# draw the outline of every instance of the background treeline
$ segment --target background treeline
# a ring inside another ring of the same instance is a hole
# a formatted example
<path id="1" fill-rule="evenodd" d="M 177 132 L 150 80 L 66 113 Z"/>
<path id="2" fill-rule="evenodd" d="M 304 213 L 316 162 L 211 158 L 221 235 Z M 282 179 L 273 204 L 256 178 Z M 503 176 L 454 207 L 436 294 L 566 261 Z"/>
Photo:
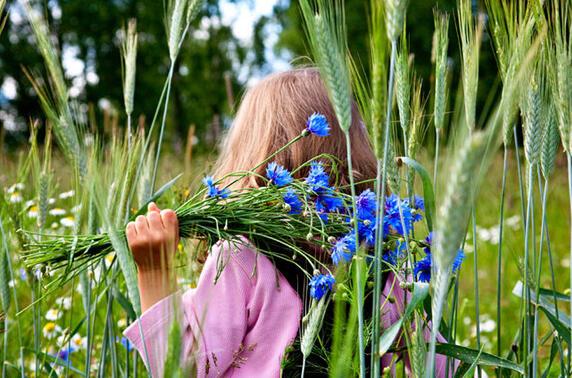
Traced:
<path id="1" fill-rule="evenodd" d="M 215 0 L 209 0 L 192 27 L 193 31 L 182 47 L 172 83 L 172 109 L 168 118 L 167 139 L 176 152 L 184 148 L 189 127 L 194 124 L 200 150 L 212 146 L 223 129 L 229 125 L 235 106 L 247 84 L 243 78 L 259 77 L 272 71 L 272 63 L 267 52 L 269 37 L 277 41 L 273 48 L 275 54 L 296 64 L 307 64 L 308 49 L 306 45 L 299 6 L 296 1 L 278 0 L 271 16 L 260 16 L 252 26 L 252 40 L 242 41 L 234 34 L 231 25 L 222 24 L 221 3 Z M 77 98 L 80 112 L 96 122 L 101 127 L 123 127 L 121 107 L 122 101 L 122 75 L 119 45 L 120 29 L 116 26 L 126 24 L 130 18 L 137 18 L 140 35 L 137 61 L 136 92 L 134 115 L 136 124 L 146 126 L 152 117 L 170 61 L 165 55 L 164 2 L 127 0 L 121 1 L 41 0 L 45 15 L 51 26 L 53 38 L 61 53 L 70 54 L 79 65 L 67 78 L 69 86 L 81 89 L 71 97 Z M 12 14 L 0 39 L 0 85 L 8 80 L 16 84 L 16 96 L 10 99 L 0 90 L 0 140 L 3 150 L 11 151 L 25 142 L 29 135 L 28 124 L 31 119 L 42 118 L 38 100 L 26 76 L 26 70 L 37 76 L 42 72 L 42 60 L 33 43 L 32 31 L 24 19 L 17 1 L 11 0 L 7 2 Z M 455 0 L 413 1 L 407 20 L 407 43 L 412 54 L 410 62 L 423 80 L 423 90 L 427 94 L 434 81 L 432 75 L 432 46 L 426 37 L 433 33 L 433 8 L 449 11 L 455 8 Z M 346 7 L 349 47 L 356 60 L 368 70 L 368 0 L 347 0 Z M 482 108 L 496 83 L 496 67 L 489 37 L 485 34 L 481 62 L 481 77 L 488 85 L 480 86 L 479 103 Z M 459 49 L 456 26 L 449 29 L 450 38 L 449 61 L 452 77 L 458 77 Z M 246 2 L 251 8 L 256 6 L 254 0 L 224 0 L 229 3 Z M 474 9 L 483 10 L 483 4 L 473 0 Z M 452 89 L 457 89 L 457 82 L 452 82 Z"/>

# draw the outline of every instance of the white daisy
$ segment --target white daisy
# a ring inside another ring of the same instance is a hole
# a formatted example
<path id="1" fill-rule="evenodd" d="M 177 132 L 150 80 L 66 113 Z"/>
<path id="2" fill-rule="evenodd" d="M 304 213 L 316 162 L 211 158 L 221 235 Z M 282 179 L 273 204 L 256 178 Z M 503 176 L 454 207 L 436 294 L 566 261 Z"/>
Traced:
<path id="1" fill-rule="evenodd" d="M 56 299 L 56 303 L 57 305 L 65 310 L 69 310 L 71 307 L 71 297 L 60 297 Z"/>
<path id="2" fill-rule="evenodd" d="M 61 208 L 54 208 L 49 211 L 49 212 L 50 215 L 55 216 L 61 216 L 66 214 L 66 210 Z"/>
<path id="3" fill-rule="evenodd" d="M 61 225 L 65 227 L 72 228 L 75 226 L 75 219 L 73 216 L 69 216 L 61 219 L 60 220 Z"/>
<path id="4" fill-rule="evenodd" d="M 9 201 L 11 203 L 18 203 L 22 202 L 23 199 L 20 193 L 19 192 L 15 192 L 10 194 Z"/>
<path id="5" fill-rule="evenodd" d="M 48 204 L 50 204 L 50 205 L 55 203 L 57 201 L 53 198 L 49 198 L 48 200 Z"/>
<path id="6" fill-rule="evenodd" d="M 61 332 L 61 327 L 53 322 L 48 322 L 44 325 L 43 330 L 43 334 L 45 338 L 49 339 L 53 339 L 57 334 Z"/>
<path id="7" fill-rule="evenodd" d="M 11 186 L 7 189 L 7 193 L 10 194 L 15 193 L 15 192 L 23 190 L 25 187 L 26 186 L 22 183 L 15 183 L 15 184 Z"/>
<path id="8" fill-rule="evenodd" d="M 66 199 L 71 197 L 75 195 L 75 191 L 73 190 L 69 190 L 71 191 L 64 192 L 59 195 L 59 198 L 62 199 Z"/>
<path id="9" fill-rule="evenodd" d="M 62 311 L 61 310 L 52 308 L 53 309 L 49 309 L 45 316 L 47 320 L 52 321 L 54 321 L 60 319 L 62 315 Z"/>
<path id="10" fill-rule="evenodd" d="M 115 254 L 116 253 L 112 252 L 108 254 L 107 254 L 104 259 L 106 267 L 109 268 L 114 260 Z"/>
<path id="11" fill-rule="evenodd" d="M 35 201 L 33 200 L 29 200 L 25 202 L 25 208 L 27 209 L 34 205 L 35 203 Z"/>
<path id="12" fill-rule="evenodd" d="M 33 218 L 37 218 L 39 213 L 39 210 L 37 206 L 36 205 L 32 205 L 29 209 L 27 213 L 28 217 Z"/>
<path id="13" fill-rule="evenodd" d="M 121 329 L 126 327 L 127 325 L 127 320 L 126 318 L 122 318 L 118 320 L 117 323 L 118 328 L 122 328 Z"/>
<path id="14" fill-rule="evenodd" d="M 73 350 L 77 350 L 86 349 L 87 345 L 87 339 L 86 337 L 82 337 L 77 333 L 72 336 L 71 341 L 71 346 Z"/>

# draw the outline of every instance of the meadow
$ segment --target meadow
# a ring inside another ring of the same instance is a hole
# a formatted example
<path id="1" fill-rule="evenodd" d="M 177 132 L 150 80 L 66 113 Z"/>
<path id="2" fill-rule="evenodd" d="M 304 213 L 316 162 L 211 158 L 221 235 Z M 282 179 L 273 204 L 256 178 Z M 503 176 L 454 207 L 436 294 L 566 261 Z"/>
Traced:
<path id="1" fill-rule="evenodd" d="M 142 315 L 135 266 L 123 233 L 126 222 L 144 211 L 150 200 L 178 212 L 183 238 L 176 253 L 178 285 L 185 289 L 194 287 L 202 269 L 200 254 L 219 239 L 233 240 L 247 234 L 263 254 L 288 260 L 300 255 L 312 269 L 304 270 L 309 286 L 299 347 L 303 358 L 296 375 L 305 375 L 306 363 L 314 353 L 326 356 L 322 373 L 337 377 L 351 376 L 374 377 L 389 375 L 378 358 L 393 350 L 408 349 L 411 366 L 396 358 L 397 376 L 433 377 L 436 354 L 457 360 L 455 376 L 569 376 L 571 371 L 570 342 L 571 213 L 572 67 L 572 6 L 565 1 L 486 1 L 487 28 L 499 66 L 499 87 L 478 115 L 479 50 L 490 47 L 483 44 L 484 13 L 476 13 L 469 0 L 461 0 L 454 15 L 435 11 L 434 76 L 427 99 L 410 63 L 405 23 L 407 0 L 370 1 L 370 72 L 366 72 L 348 53 L 342 1 L 300 0 L 310 52 L 328 90 L 338 125 L 346 137 L 347 169 L 351 174 L 351 96 L 355 96 L 379 165 L 373 193 L 357 193 L 352 173 L 345 188 L 327 180 L 324 188 L 310 180 L 316 165 L 308 161 L 309 177 L 297 179 L 267 163 L 302 138 L 328 137 L 329 126 L 313 122 L 312 114 L 300 134 L 249 171 L 207 180 L 217 153 L 193 153 L 190 144 L 182 156 L 171 153 L 164 139 L 173 71 L 181 45 L 202 2 L 198 0 L 172 0 L 166 8 L 167 49 L 170 66 L 154 117 L 144 129 L 132 127 L 133 97 L 138 35 L 133 22 L 124 31 L 122 45 L 125 128 L 96 127 L 81 117 L 77 104 L 70 100 L 57 55 L 48 36 L 46 20 L 24 1 L 28 19 L 46 66 L 48 81 L 29 73 L 48 122 L 32 121 L 28 147 L 0 156 L 0 241 L 0 293 L 3 325 L 2 376 L 147 376 L 143 360 L 120 333 Z M 400 287 L 411 293 L 398 324 L 380 330 L 382 277 L 390 272 L 399 278 Z M 164 376 L 188 376 L 196 367 L 179 364 L 180 333 L 174 325 L 170 331 Z M 459 33 L 462 69 L 458 79 L 448 70 L 447 55 L 452 18 Z M 263 181 L 266 186 L 228 191 L 222 179 L 242 180 L 251 176 Z M 329 250 L 333 261 L 327 265 L 294 242 L 294 238 Z M 324 335 L 322 320 L 328 306 L 334 307 L 333 335 Z M 294 257 L 272 254 L 272 242 L 287 247 Z M 372 319 L 367 318 L 363 303 L 373 293 Z M 415 328 L 432 325 L 428 340 Z M 336 162 L 331 159 L 331 177 L 336 176 Z M 366 209 L 363 204 L 368 197 L 375 202 Z M 447 342 L 438 342 L 438 333 L 447 337 Z M 332 336 L 328 348 L 322 341 Z"/>

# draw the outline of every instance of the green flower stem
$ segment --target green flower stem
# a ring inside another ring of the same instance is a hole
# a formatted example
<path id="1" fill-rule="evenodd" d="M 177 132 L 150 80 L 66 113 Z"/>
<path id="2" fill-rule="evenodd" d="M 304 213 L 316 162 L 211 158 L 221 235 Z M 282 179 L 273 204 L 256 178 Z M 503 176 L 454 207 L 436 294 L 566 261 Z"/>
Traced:
<path id="1" fill-rule="evenodd" d="M 473 204 L 471 218 L 472 218 L 473 234 L 473 250 L 474 264 L 474 284 L 475 306 L 476 328 L 476 335 L 477 349 L 481 350 L 480 325 L 480 311 L 479 294 L 479 290 L 478 263 L 477 233 L 476 227 L 477 225 L 475 204 Z M 477 367 L 477 373 L 479 378 L 481 378 L 482 372 L 479 365 Z"/>
<path id="2" fill-rule="evenodd" d="M 161 149 L 166 121 L 167 114 L 172 81 L 174 70 L 175 61 L 173 60 L 171 63 L 167 79 L 167 88 L 166 92 L 164 105 L 161 125 L 159 134 L 159 138 L 156 150 L 155 159 L 152 178 L 151 185 L 151 192 L 154 192 L 159 161 L 161 153 Z M 148 137 L 151 138 L 151 133 Z"/>
<path id="3" fill-rule="evenodd" d="M 570 152 L 567 152 L 568 177 L 569 181 L 568 190 L 569 188 L 570 215 L 572 216 L 572 156 Z M 570 248 L 569 257 L 572 262 L 572 221 L 571 219 L 570 234 Z M 572 314 L 572 290 L 570 296 L 570 309 Z M 570 270 L 570 281 L 572 284 L 572 267 Z M 570 362 L 570 353 L 568 353 L 568 358 Z M 572 335 L 572 326 L 571 328 L 571 337 Z"/>
<path id="4" fill-rule="evenodd" d="M 385 211 L 385 206 L 378 206 L 376 213 L 376 219 L 377 225 L 375 246 L 374 250 L 375 276 L 374 280 L 375 284 L 374 290 L 373 313 L 372 357 L 373 361 L 373 377 L 381 377 L 381 359 L 379 355 L 380 322 L 381 316 L 381 310 L 379 300 L 381 293 L 382 273 L 383 237 L 383 231 L 382 222 Z M 384 141 L 383 156 L 381 160 L 378 159 L 377 170 L 377 174 L 376 193 L 379 205 L 383 203 L 386 187 L 386 172 L 389 144 L 391 118 L 393 94 L 395 64 L 397 47 L 397 43 L 394 39 L 391 44 L 390 70 L 389 75 L 386 117 L 384 129 Z"/>
<path id="5" fill-rule="evenodd" d="M 548 249 L 549 239 L 546 217 L 546 203 L 547 197 L 548 179 L 546 179 L 544 189 L 542 186 L 542 182 L 540 178 L 540 172 L 537 172 L 538 176 L 538 181 L 539 191 L 542 199 L 541 212 L 541 233 L 537 267 L 535 271 L 536 275 L 535 280 L 536 295 L 539 296 L 540 280 L 542 261 L 543 244 L 546 236 L 547 247 Z M 538 368 L 538 319 L 539 321 L 538 312 L 538 306 L 534 306 L 533 351 L 533 372 L 537 372 Z M 558 303 L 554 293 L 555 287 L 552 286 L 556 311 Z M 558 311 L 556 315 L 558 319 Z"/>
<path id="6" fill-rule="evenodd" d="M 434 164 L 433 181 L 435 196 L 437 196 L 437 185 L 438 165 L 440 149 L 440 129 L 436 128 L 435 131 L 435 153 Z"/>
<path id="7" fill-rule="evenodd" d="M 499 226 L 499 238 L 497 258 L 497 315 L 496 319 L 497 323 L 497 355 L 500 356 L 502 351 L 501 332 L 501 294 L 502 284 L 501 286 L 502 278 L 502 252 L 503 238 L 504 216 L 504 208 L 506 188 L 506 180 L 508 168 L 508 147 L 505 143 L 504 147 L 503 164 L 503 169 L 501 191 L 499 215 L 500 219 Z M 502 368 L 497 368 L 497 376 L 502 376 Z"/>
<path id="8" fill-rule="evenodd" d="M 526 376 L 529 370 L 528 356 L 530 347 L 530 329 L 529 324 L 530 302 L 531 298 L 530 293 L 530 286 L 528 280 L 529 261 L 530 249 L 530 235 L 533 206 L 532 204 L 533 188 L 533 166 L 529 164 L 528 171 L 528 184 L 527 207 L 527 211 L 525 221 L 525 232 L 524 255 L 524 270 L 523 274 L 524 290 L 524 311 L 523 346 L 523 356 L 525 376 Z"/>
<path id="9" fill-rule="evenodd" d="M 357 299 L 358 331 L 358 340 L 360 368 L 360 377 L 365 378 L 366 365 L 365 364 L 365 353 L 364 330 L 363 304 L 364 300 L 363 285 L 362 269 L 358 267 L 356 271 Z M 356 197 L 355 184 L 353 174 L 353 168 L 351 152 L 351 143 L 349 131 L 345 131 L 347 160 L 351 194 L 351 200 L 353 212 L 352 217 L 354 228 L 356 252 L 356 258 L 359 259 L 363 257 L 359 255 L 359 241 L 357 217 L 356 204 Z"/>

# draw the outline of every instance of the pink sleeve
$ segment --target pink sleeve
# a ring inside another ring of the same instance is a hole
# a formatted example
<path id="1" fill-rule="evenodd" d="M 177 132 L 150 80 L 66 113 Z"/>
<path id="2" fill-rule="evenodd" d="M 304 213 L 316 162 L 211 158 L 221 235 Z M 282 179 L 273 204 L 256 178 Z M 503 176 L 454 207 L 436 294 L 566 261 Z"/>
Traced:
<path id="1" fill-rule="evenodd" d="M 183 351 L 182 360 L 187 362 L 192 361 L 198 377 L 215 377 L 234 370 L 245 374 L 252 365 L 259 365 L 258 371 L 274 359 L 270 367 L 279 370 L 281 357 L 286 347 L 296 336 L 301 308 L 300 300 L 282 276 L 276 272 L 270 260 L 244 245 L 230 245 L 226 242 L 214 246 L 205 264 L 196 289 L 168 297 L 156 304 L 142 315 L 139 321 L 132 324 L 124 334 L 134 345 L 145 361 L 143 343 L 139 335 L 139 325 L 141 325 L 149 357 L 149 368 L 154 378 L 162 376 L 169 326 L 175 317 L 181 322 Z M 277 283 L 288 286 L 283 290 L 277 290 Z M 181 303 L 176 309 L 172 306 Z"/>
<path id="2" fill-rule="evenodd" d="M 399 284 L 400 280 L 392 273 L 389 273 L 381 298 L 382 304 L 385 302 L 385 306 L 382 307 L 381 320 L 383 329 L 386 329 L 400 319 L 404 311 L 405 298 L 406 294 L 409 302 L 411 293 L 403 291 Z M 435 368 L 435 377 L 445 377 L 446 373 L 447 357 L 437 354 Z M 393 357 L 393 353 L 386 353 L 382 358 L 382 367 L 390 367 L 394 373 L 395 366 L 392 362 Z M 430 330 L 427 326 L 423 331 L 426 342 L 430 340 Z M 403 336 L 400 331 L 398 338 L 400 346 L 406 345 Z M 405 356 L 406 369 L 410 371 L 410 364 L 408 356 Z M 438 342 L 446 342 L 446 339 L 440 334 L 437 335 Z M 449 376 L 454 376 L 454 370 L 450 366 L 449 371 Z M 392 297 L 392 301 L 386 301 L 387 297 Z"/>

